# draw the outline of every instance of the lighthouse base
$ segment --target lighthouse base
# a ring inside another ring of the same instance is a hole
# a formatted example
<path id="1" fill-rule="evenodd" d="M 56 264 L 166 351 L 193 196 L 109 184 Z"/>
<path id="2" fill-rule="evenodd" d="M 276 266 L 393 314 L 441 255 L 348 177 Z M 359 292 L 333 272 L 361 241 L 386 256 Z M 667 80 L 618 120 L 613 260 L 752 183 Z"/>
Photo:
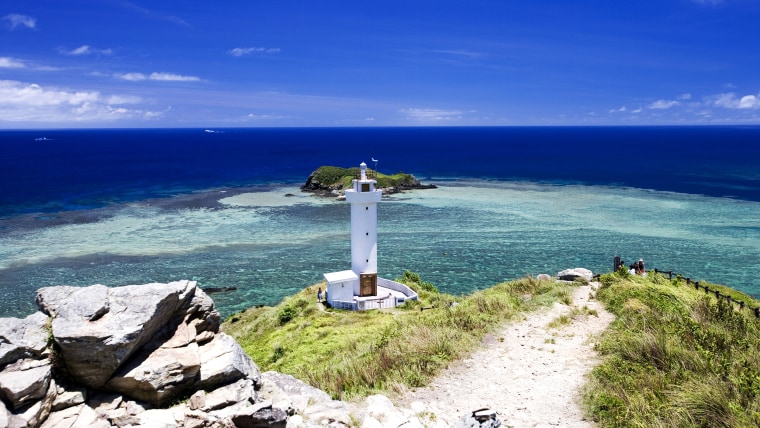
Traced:
<path id="1" fill-rule="evenodd" d="M 326 301 L 332 308 L 357 311 L 376 309 L 389 309 L 403 304 L 408 300 L 418 300 L 418 295 L 406 285 L 379 277 L 375 274 L 367 274 L 357 275 L 352 270 L 323 274 L 327 283 Z M 374 294 L 361 296 L 354 291 L 354 286 L 361 288 L 360 283 L 363 275 L 367 275 L 367 281 L 374 280 L 375 288 Z"/>

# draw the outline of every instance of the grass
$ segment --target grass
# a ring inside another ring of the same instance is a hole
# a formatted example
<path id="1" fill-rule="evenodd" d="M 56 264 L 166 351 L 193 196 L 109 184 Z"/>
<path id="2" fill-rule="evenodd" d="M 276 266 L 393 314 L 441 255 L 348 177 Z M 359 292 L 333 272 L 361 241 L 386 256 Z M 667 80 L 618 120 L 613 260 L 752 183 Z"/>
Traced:
<path id="1" fill-rule="evenodd" d="M 224 331 L 233 336 L 263 371 L 273 370 L 292 375 L 342 400 L 378 393 L 390 395 L 403 389 L 425 385 L 452 361 L 465 356 L 478 347 L 483 337 L 499 325 L 523 312 L 550 305 L 570 295 L 572 284 L 561 284 L 527 278 L 505 283 L 465 296 L 455 296 L 438 292 L 434 285 L 421 280 L 418 275 L 408 272 L 400 280 L 420 293 L 420 301 L 407 303 L 404 307 L 386 311 L 351 312 L 334 310 L 318 311 L 315 301 L 317 288 L 325 284 L 316 284 L 272 307 L 253 308 L 232 316 L 223 324 Z"/>
<path id="2" fill-rule="evenodd" d="M 760 321 L 748 310 L 740 310 L 725 299 L 696 290 L 679 278 L 673 280 L 654 274 L 644 278 L 615 273 L 601 276 L 603 286 L 596 295 L 617 317 L 597 345 L 604 361 L 593 370 L 584 398 L 588 414 L 601 426 L 629 427 L 760 427 Z M 759 302 L 734 290 L 712 284 L 703 284 L 756 306 Z"/>
<path id="3" fill-rule="evenodd" d="M 673 280 L 651 273 L 647 278 L 616 273 L 601 276 L 602 286 L 595 296 L 617 317 L 596 343 L 602 362 L 593 369 L 583 397 L 586 415 L 601 427 L 760 427 L 760 322 L 752 312 L 685 283 L 680 277 Z M 391 311 L 350 312 L 329 310 L 318 311 L 315 303 L 317 284 L 273 307 L 255 308 L 234 315 L 224 322 L 224 330 L 236 338 L 262 370 L 276 370 L 301 379 L 341 400 L 378 393 L 392 396 L 396 391 L 425 385 L 452 361 L 466 356 L 478 347 L 483 337 L 503 322 L 522 317 L 522 313 L 558 302 L 568 302 L 574 285 L 523 278 L 460 297 L 437 292 L 435 286 L 408 272 L 400 279 L 420 293 L 421 300 Z M 573 309 L 569 314 L 552 321 L 558 328 L 579 316 L 598 316 L 597 312 L 586 307 Z M 760 303 L 748 296 L 720 285 L 701 283 L 757 308 Z"/>

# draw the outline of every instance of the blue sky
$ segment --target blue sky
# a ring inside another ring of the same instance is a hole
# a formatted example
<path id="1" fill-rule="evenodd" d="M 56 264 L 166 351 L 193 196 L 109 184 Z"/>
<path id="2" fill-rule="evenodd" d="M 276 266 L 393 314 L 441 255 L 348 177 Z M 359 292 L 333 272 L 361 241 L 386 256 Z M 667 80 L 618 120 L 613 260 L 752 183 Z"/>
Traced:
<path id="1" fill-rule="evenodd" d="M 532 125 L 760 124 L 760 0 L 533 1 L 496 0 L 448 1 L 233 1 L 7 0 L 0 3 L 0 128 L 126 127 Z"/>

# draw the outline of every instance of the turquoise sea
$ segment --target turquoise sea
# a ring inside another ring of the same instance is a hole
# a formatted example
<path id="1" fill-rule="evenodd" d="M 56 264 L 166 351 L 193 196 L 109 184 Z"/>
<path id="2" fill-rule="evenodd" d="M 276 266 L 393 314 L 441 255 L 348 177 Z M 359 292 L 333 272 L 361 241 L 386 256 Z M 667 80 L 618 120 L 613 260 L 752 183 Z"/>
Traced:
<path id="1" fill-rule="evenodd" d="M 554 274 L 565 268 L 584 267 L 600 274 L 610 271 L 616 254 L 629 263 L 643 257 L 648 269 L 672 270 L 692 279 L 723 283 L 760 298 L 756 273 L 760 265 L 760 163 L 755 159 L 760 127 L 724 128 L 538 128 L 242 130 L 176 130 L 26 131 L 0 132 L 2 194 L 0 198 L 0 317 L 24 316 L 35 310 L 34 291 L 42 286 L 105 284 L 111 286 L 192 279 L 204 287 L 237 287 L 236 291 L 212 295 L 224 317 L 253 305 L 272 304 L 322 279 L 322 273 L 350 268 L 349 204 L 303 193 L 297 188 L 318 165 L 328 164 L 349 167 L 376 157 L 380 173 L 409 172 L 439 188 L 413 191 L 385 198 L 378 208 L 378 266 L 381 277 L 396 278 L 408 268 L 448 293 L 466 293 L 525 275 Z M 678 157 L 686 147 L 697 148 L 695 135 L 716 147 Z M 640 156 L 625 156 L 621 144 Z"/>

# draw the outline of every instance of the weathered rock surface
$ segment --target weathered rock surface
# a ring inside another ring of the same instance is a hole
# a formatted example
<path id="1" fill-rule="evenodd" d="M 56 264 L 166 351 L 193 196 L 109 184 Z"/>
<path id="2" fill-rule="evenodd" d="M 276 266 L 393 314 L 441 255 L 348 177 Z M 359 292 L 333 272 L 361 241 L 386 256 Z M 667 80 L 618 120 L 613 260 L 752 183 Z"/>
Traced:
<path id="1" fill-rule="evenodd" d="M 572 281 L 578 278 L 583 278 L 588 281 L 591 282 L 593 278 L 593 274 L 590 270 L 583 268 L 573 268 L 571 269 L 566 269 L 562 271 L 558 272 L 557 277 L 560 280 Z"/>
<path id="2" fill-rule="evenodd" d="M 79 382 L 91 388 L 97 389 L 103 387 L 110 377 L 143 345 L 171 320 L 178 308 L 188 303 L 197 288 L 194 282 L 179 281 L 166 284 L 151 284 L 111 288 L 101 285 L 86 287 L 47 287 L 37 291 L 37 303 L 40 310 L 53 317 L 52 327 L 53 339 L 59 348 L 68 370 Z"/>
<path id="3" fill-rule="evenodd" d="M 47 339 L 48 333 L 44 328 L 49 318 L 42 313 L 38 312 L 23 319 L 13 318 L 4 318 L 2 323 L 0 323 L 0 367 L 22 358 L 39 358 L 47 347 Z"/>
<path id="4" fill-rule="evenodd" d="M 219 330 L 221 320 L 212 300 L 193 281 L 178 281 L 167 284 L 150 284 L 110 288 L 100 285 L 85 287 L 49 287 L 38 290 L 37 300 L 40 311 L 24 319 L 8 318 L 0 319 L 0 427 L 68 427 L 163 426 L 234 427 L 237 419 L 239 426 L 285 426 L 287 415 L 284 411 L 258 399 L 256 389 L 260 387 L 260 375 L 257 367 L 232 338 Z M 197 410 L 183 404 L 170 408 L 159 408 L 194 393 L 203 394 L 205 404 Z"/>
<path id="5" fill-rule="evenodd" d="M 39 400 L 45 396 L 50 385 L 51 377 L 51 367 L 49 361 L 45 360 L 33 360 L 23 359 L 15 362 L 4 367 L 0 373 L 0 397 L 6 402 L 10 404 L 11 410 L 16 410 L 31 402 Z"/>

